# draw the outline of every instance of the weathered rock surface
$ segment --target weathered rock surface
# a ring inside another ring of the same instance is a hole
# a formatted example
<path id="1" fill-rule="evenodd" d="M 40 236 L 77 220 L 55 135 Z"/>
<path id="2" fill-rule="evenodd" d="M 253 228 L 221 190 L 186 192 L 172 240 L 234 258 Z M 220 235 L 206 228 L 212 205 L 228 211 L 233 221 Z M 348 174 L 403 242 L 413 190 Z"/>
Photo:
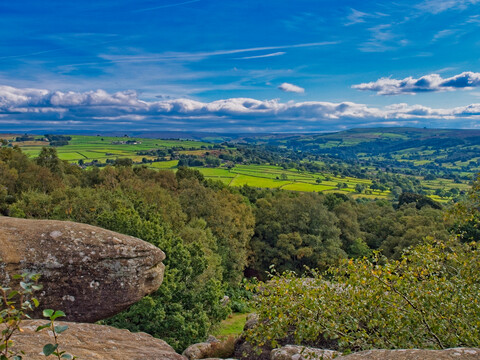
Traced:
<path id="1" fill-rule="evenodd" d="M 210 358 L 213 349 L 211 345 L 216 343 L 214 342 L 202 342 L 204 343 L 199 343 L 191 345 L 186 349 L 184 351 L 181 355 L 185 356 L 187 359 L 192 360 Z"/>
<path id="2" fill-rule="evenodd" d="M 233 355 L 234 349 L 234 340 L 235 339 L 231 338 L 221 341 L 210 335 L 206 341 L 204 342 L 191 345 L 181 354 L 187 358 L 187 359 L 192 360 L 202 359 L 206 360 L 227 359 L 233 360 L 229 357 Z"/>
<path id="3" fill-rule="evenodd" d="M 333 359 L 341 354 L 341 353 L 331 350 L 320 349 L 314 348 L 295 345 L 287 345 L 280 348 L 274 349 L 271 351 L 270 358 L 272 360 L 301 360 L 316 359 L 329 360 Z"/>
<path id="4" fill-rule="evenodd" d="M 456 359 L 469 360 L 480 359 L 480 349 L 476 348 L 451 348 L 453 349 L 437 350 L 411 349 L 405 350 L 372 350 L 364 351 L 336 358 L 335 360 L 451 360 Z"/>
<path id="5" fill-rule="evenodd" d="M 81 323 L 55 322 L 59 325 L 68 325 L 69 329 L 59 335 L 60 350 L 77 356 L 79 360 L 155 360 L 163 359 L 170 360 L 187 360 L 182 356 L 178 354 L 165 342 L 145 333 L 132 333 L 127 330 L 121 330 L 109 326 Z M 46 322 L 41 320 L 29 320 L 23 322 L 21 327 L 24 331 L 14 336 L 14 349 L 23 350 L 25 354 L 24 359 L 35 360 L 44 360 L 45 356 L 41 354 L 42 349 L 45 344 L 53 342 L 53 337 L 49 331 L 45 329 L 38 333 L 35 332 L 36 327 Z"/>
<path id="6" fill-rule="evenodd" d="M 43 286 L 43 290 L 35 294 L 41 303 L 40 308 L 49 308 L 65 311 L 67 321 L 91 322 L 110 317 L 126 308 L 157 289 L 163 280 L 164 266 L 161 261 L 165 258 L 164 252 L 152 245 L 136 238 L 88 225 L 70 222 L 45 220 L 30 220 L 4 217 L 0 217 L 0 283 L 9 283 L 11 275 L 28 271 L 41 274 L 40 282 Z"/>

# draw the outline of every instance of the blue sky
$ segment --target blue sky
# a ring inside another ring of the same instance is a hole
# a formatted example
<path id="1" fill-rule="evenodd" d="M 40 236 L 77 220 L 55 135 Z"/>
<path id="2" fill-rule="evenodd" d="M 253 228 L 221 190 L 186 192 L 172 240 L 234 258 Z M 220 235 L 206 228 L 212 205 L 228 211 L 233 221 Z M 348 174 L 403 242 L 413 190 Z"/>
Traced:
<path id="1" fill-rule="evenodd" d="M 480 0 L 426 0 L 387 2 L 383 1 L 305 0 L 221 1 L 207 0 L 19 1 L 0 2 L 0 130 L 64 129 L 69 130 L 173 130 L 232 132 L 298 132 L 327 131 L 366 126 L 417 126 L 459 128 L 478 128 L 480 123 Z"/>

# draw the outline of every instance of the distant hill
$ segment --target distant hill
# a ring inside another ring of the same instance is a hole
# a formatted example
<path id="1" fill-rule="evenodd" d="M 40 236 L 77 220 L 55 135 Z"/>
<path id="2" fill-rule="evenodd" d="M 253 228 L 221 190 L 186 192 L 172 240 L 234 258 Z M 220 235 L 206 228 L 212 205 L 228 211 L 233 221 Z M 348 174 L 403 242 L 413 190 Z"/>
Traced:
<path id="1" fill-rule="evenodd" d="M 426 163 L 435 162 L 439 164 L 449 163 L 451 167 L 456 167 L 458 162 L 465 162 L 478 161 L 480 157 L 480 130 L 401 128 L 370 128 L 366 129 L 352 129 L 339 132 L 323 134 L 294 134 L 258 136 L 250 136 L 235 140 L 249 143 L 282 146 L 295 151 L 305 151 L 310 153 L 328 155 L 344 159 L 364 159 L 372 160 L 372 156 L 381 161 L 386 159 L 402 161 L 421 161 Z"/>

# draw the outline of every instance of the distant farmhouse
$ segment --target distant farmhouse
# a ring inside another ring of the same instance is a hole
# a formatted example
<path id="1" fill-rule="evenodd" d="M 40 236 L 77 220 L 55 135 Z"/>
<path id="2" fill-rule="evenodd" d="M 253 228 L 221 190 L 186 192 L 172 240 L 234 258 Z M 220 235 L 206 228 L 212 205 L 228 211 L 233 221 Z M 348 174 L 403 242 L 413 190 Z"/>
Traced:
<path id="1" fill-rule="evenodd" d="M 129 140 L 125 141 L 114 141 L 110 144 L 117 145 L 126 145 L 124 144 L 131 145 L 135 145 L 142 144 L 142 142 L 141 141 L 133 140 Z"/>

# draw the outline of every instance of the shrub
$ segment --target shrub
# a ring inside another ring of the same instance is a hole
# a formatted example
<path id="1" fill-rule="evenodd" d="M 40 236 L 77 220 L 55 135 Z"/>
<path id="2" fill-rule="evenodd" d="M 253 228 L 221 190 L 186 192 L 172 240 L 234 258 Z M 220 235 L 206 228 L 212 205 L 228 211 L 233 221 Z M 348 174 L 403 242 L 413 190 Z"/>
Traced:
<path id="1" fill-rule="evenodd" d="M 18 360 L 22 359 L 21 353 L 13 349 L 14 343 L 12 339 L 13 335 L 20 331 L 20 325 L 23 320 L 29 318 L 29 314 L 33 309 L 39 305 L 38 300 L 33 295 L 34 291 L 42 289 L 37 283 L 39 275 L 25 274 L 20 275 L 14 275 L 12 279 L 19 282 L 19 290 L 15 290 L 9 287 L 1 285 L 0 290 L 0 325 L 2 326 L 0 336 L 0 359 L 3 360 L 11 359 Z"/>
<path id="2" fill-rule="evenodd" d="M 462 244 L 455 240 L 442 243 L 427 238 L 426 243 L 406 251 L 400 260 L 387 261 L 378 254 L 371 261 L 366 259 L 345 261 L 341 266 L 328 272 L 326 277 L 315 273 L 309 278 L 305 277 L 299 278 L 293 273 L 272 276 L 271 280 L 256 287 L 257 294 L 254 305 L 259 316 L 259 322 L 245 334 L 248 340 L 259 346 L 278 346 L 282 339 L 289 338 L 298 344 L 321 344 L 345 351 L 356 351 L 374 348 L 444 348 L 462 346 L 477 346 L 480 342 L 480 305 L 478 301 L 480 293 L 480 246 L 476 243 Z"/>

